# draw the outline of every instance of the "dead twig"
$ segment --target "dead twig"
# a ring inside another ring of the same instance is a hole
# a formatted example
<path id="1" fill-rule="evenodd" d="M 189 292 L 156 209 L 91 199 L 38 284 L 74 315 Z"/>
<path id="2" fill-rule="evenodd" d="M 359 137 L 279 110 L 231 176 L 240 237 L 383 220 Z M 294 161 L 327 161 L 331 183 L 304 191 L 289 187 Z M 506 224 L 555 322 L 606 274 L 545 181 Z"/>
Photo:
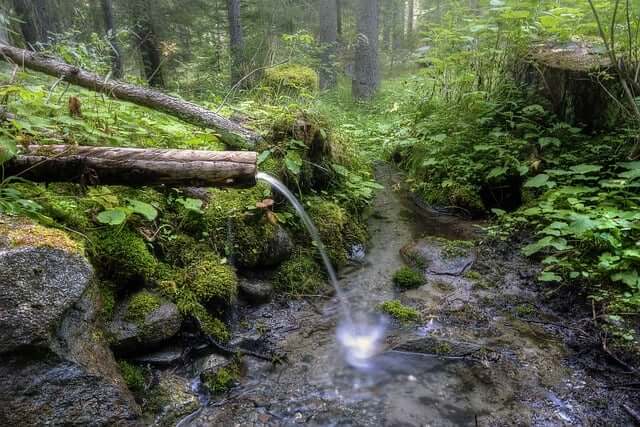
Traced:
<path id="1" fill-rule="evenodd" d="M 633 418 L 637 425 L 640 425 L 640 414 L 635 410 L 625 403 L 626 404 L 622 404 L 623 409 Z"/>

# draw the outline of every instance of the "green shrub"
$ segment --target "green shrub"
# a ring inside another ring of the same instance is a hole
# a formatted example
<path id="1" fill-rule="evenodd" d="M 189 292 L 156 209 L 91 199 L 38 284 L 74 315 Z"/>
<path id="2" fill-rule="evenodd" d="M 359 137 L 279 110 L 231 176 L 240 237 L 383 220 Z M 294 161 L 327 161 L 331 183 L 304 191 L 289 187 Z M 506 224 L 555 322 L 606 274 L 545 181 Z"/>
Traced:
<path id="1" fill-rule="evenodd" d="M 118 366 L 121 374 L 127 386 L 131 391 L 135 393 L 143 391 L 145 387 L 145 379 L 144 370 L 140 367 L 123 360 L 118 362 Z"/>
<path id="2" fill-rule="evenodd" d="M 392 279 L 395 285 L 402 289 L 410 289 L 417 288 L 425 284 L 425 279 L 423 275 L 419 272 L 411 268 L 407 267 L 403 267 L 395 273 Z"/>

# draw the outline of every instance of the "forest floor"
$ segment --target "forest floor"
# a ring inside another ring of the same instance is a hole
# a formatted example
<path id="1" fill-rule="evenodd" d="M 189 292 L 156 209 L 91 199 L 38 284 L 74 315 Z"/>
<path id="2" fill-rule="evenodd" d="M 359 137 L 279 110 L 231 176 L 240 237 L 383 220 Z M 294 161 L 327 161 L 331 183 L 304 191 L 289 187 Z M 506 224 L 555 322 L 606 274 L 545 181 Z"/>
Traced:
<path id="1" fill-rule="evenodd" d="M 594 425 L 621 426 L 633 423 L 623 406 L 640 398 L 640 394 L 623 386 L 633 378 L 597 357 L 587 344 L 576 320 L 564 317 L 545 304 L 535 283 L 536 267 L 507 247 L 497 248 L 485 242 L 477 223 L 420 208 L 402 188 L 402 176 L 389 165 L 380 164 L 375 168 L 378 181 L 386 187 L 378 193 L 369 222 L 371 239 L 364 263 L 343 271 L 341 282 L 354 306 L 361 310 L 374 310 L 378 303 L 395 298 L 419 310 L 422 320 L 414 325 L 389 324 L 385 348 L 365 370 L 347 366 L 334 336 L 340 313 L 335 299 L 297 301 L 281 300 L 257 307 L 242 307 L 233 333 L 240 345 L 259 345 L 286 355 L 285 363 L 277 365 L 250 357 L 245 358 L 245 376 L 228 397 L 211 403 L 182 421 L 180 426 L 231 425 L 427 425 L 438 426 L 461 425 Z M 427 285 L 401 293 L 392 285 L 392 274 L 406 263 L 407 247 L 421 248 L 428 255 L 441 244 L 463 245 L 460 240 L 475 242 L 472 250 L 440 265 L 440 271 L 427 270 Z M 457 272 L 456 258 L 469 256 L 473 261 Z"/>

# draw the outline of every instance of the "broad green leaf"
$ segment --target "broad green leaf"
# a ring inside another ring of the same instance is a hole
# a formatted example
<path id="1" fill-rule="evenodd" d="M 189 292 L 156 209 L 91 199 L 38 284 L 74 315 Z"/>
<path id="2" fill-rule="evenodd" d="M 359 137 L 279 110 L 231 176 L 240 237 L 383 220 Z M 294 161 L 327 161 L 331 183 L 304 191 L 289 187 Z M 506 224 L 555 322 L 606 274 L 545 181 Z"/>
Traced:
<path id="1" fill-rule="evenodd" d="M 257 164 L 259 165 L 265 161 L 271 154 L 272 153 L 271 150 L 265 150 L 258 155 L 257 160 Z"/>
<path id="2" fill-rule="evenodd" d="M 128 199 L 129 207 L 133 213 L 139 214 L 149 221 L 154 221 L 158 215 L 158 211 L 151 205 L 147 203 L 138 200 L 132 199 Z"/>
<path id="3" fill-rule="evenodd" d="M 526 183 L 525 181 L 524 187 L 535 188 L 539 188 L 544 186 L 548 186 L 549 182 L 549 176 L 545 174 L 541 174 L 529 179 Z"/>
<path id="4" fill-rule="evenodd" d="M 190 198 L 179 198 L 175 200 L 177 201 L 176 202 L 182 205 L 186 210 L 202 214 L 203 213 L 202 209 L 203 201 L 198 199 Z"/>
<path id="5" fill-rule="evenodd" d="M 601 170 L 603 166 L 588 164 L 581 164 L 579 165 L 573 166 L 569 169 L 574 172 L 580 174 L 584 174 L 593 172 L 597 172 Z"/>
<path id="6" fill-rule="evenodd" d="M 127 217 L 127 213 L 124 209 L 120 208 L 115 208 L 113 209 L 108 209 L 99 213 L 97 216 L 97 219 L 100 223 L 113 226 L 122 224 L 126 221 Z"/>
<path id="7" fill-rule="evenodd" d="M 562 277 L 552 272 L 545 272 L 547 271 L 543 272 L 538 276 L 538 280 L 542 282 L 558 282 L 562 281 Z"/>
<path id="8" fill-rule="evenodd" d="M 17 148 L 14 139 L 6 136 L 0 136 L 0 166 L 6 162 L 14 157 L 17 153 Z"/>
<path id="9" fill-rule="evenodd" d="M 503 167 L 495 167 L 488 173 L 487 178 L 488 179 L 496 178 L 497 177 L 502 176 L 507 172 L 507 168 Z"/>

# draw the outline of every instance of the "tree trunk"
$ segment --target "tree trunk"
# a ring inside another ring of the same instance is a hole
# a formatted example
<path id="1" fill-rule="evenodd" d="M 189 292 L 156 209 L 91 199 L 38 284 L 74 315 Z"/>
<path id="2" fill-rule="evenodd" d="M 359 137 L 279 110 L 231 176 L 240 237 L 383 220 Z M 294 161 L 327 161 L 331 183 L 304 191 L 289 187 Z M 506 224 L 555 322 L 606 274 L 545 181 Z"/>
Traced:
<path id="1" fill-rule="evenodd" d="M 228 25 L 229 39 L 229 45 L 231 57 L 231 82 L 232 86 L 238 83 L 244 76 L 245 69 L 244 52 L 244 43 L 242 26 L 241 22 L 240 5 L 240 0 L 227 0 Z"/>
<path id="2" fill-rule="evenodd" d="M 320 66 L 319 75 L 320 89 L 329 89 L 335 87 L 337 82 L 337 77 L 335 65 L 337 50 L 337 0 L 319 0 L 320 32 L 319 30 L 320 54 Z"/>
<path id="3" fill-rule="evenodd" d="M 189 123 L 203 127 L 215 129 L 219 134 L 220 139 L 229 146 L 241 146 L 247 143 L 254 144 L 262 139 L 259 135 L 211 111 L 192 103 L 170 96 L 158 91 L 114 80 L 105 81 L 103 77 L 80 69 L 56 59 L 22 49 L 0 44 L 0 59 L 56 77 L 61 77 L 68 82 L 115 98 L 158 110 L 177 117 Z"/>
<path id="4" fill-rule="evenodd" d="M 116 79 L 122 78 L 123 74 L 123 62 L 122 51 L 118 42 L 116 34 L 116 29 L 114 21 L 112 0 L 100 0 L 103 14 L 104 22 L 108 40 L 111 48 L 112 72 L 112 77 Z"/>
<path id="5" fill-rule="evenodd" d="M 342 11 L 342 1 L 344 0 L 336 0 L 336 4 L 337 24 L 337 32 L 338 38 L 342 39 L 343 32 Z"/>
<path id="6" fill-rule="evenodd" d="M 54 31 L 55 24 L 54 13 L 55 5 L 52 7 L 48 7 L 47 0 L 13 0 L 13 6 L 17 16 L 20 21 L 20 27 L 27 46 L 32 49 L 36 49 L 40 43 L 44 43 L 48 42 L 50 32 Z"/>
<path id="7" fill-rule="evenodd" d="M 402 49 L 404 42 L 404 17 L 405 7 L 404 9 L 405 1 L 403 0 L 393 0 L 392 3 L 392 39 L 393 37 L 392 46 L 394 58 L 396 55 L 398 50 Z"/>
<path id="8" fill-rule="evenodd" d="M 379 87 L 378 42 L 378 0 L 360 0 L 358 14 L 357 30 L 358 32 L 355 47 L 355 69 L 354 78 L 352 82 L 352 96 L 356 99 L 367 99 L 372 97 L 377 91 Z"/>
<path id="9" fill-rule="evenodd" d="M 255 185 L 255 176 L 257 172 L 257 156 L 255 152 L 219 152 L 192 150 L 146 149 L 53 145 L 30 145 L 24 154 L 19 155 L 4 165 L 6 176 L 16 176 L 36 182 L 74 182 L 86 185 L 111 185 L 144 186 L 160 185 L 210 187 L 214 186 L 243 187 Z"/>
<path id="10" fill-rule="evenodd" d="M 157 38 L 153 26 L 148 18 L 144 17 L 140 17 L 135 24 L 134 31 L 139 41 L 138 45 L 141 55 L 145 76 L 150 86 L 155 87 L 164 87 L 165 83 L 162 66 L 162 57 Z"/>
<path id="11" fill-rule="evenodd" d="M 413 49 L 414 45 L 414 29 L 415 11 L 415 7 L 414 0 L 408 0 L 407 10 L 408 8 L 407 17 L 407 39 L 409 48 Z"/>

